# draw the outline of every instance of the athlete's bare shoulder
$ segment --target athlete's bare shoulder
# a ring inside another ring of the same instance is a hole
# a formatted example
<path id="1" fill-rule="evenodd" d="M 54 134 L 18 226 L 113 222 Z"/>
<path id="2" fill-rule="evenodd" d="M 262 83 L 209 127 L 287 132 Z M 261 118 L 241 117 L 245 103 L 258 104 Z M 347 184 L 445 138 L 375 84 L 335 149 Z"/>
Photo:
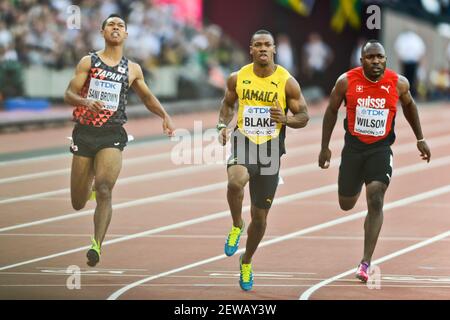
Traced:
<path id="1" fill-rule="evenodd" d="M 345 94 L 346 90 L 347 90 L 348 84 L 347 74 L 345 73 L 344 73 L 340 75 L 337 80 L 334 88 L 332 89 L 336 92 L 340 94 Z"/>
<path id="2" fill-rule="evenodd" d="M 138 70 L 142 71 L 142 70 L 141 66 L 137 63 L 131 60 L 128 60 L 128 66 L 130 71 L 140 71 Z"/>
<path id="3" fill-rule="evenodd" d="M 232 72 L 229 76 L 227 80 L 227 86 L 228 90 L 235 90 L 236 88 L 238 72 Z"/>
<path id="4" fill-rule="evenodd" d="M 82 57 L 79 62 L 76 69 L 86 71 L 90 69 L 91 65 L 91 56 L 89 55 L 85 55 L 87 56 Z"/>
<path id="5" fill-rule="evenodd" d="M 347 85 L 348 83 L 347 73 L 344 73 L 340 75 L 337 79 L 336 84 L 339 85 Z"/>
<path id="6" fill-rule="evenodd" d="M 410 85 L 408 79 L 402 75 L 398 74 L 397 88 L 399 96 L 400 96 L 409 91 L 410 87 Z"/>
<path id="7" fill-rule="evenodd" d="M 128 60 L 129 77 L 130 83 L 132 83 L 137 79 L 142 79 L 144 78 L 144 74 L 143 73 L 142 68 L 139 64 L 134 62 L 130 60 Z"/>
<path id="8" fill-rule="evenodd" d="M 286 82 L 285 88 L 285 92 L 287 97 L 300 97 L 301 90 L 300 85 L 297 80 L 293 77 L 291 75 Z"/>
<path id="9" fill-rule="evenodd" d="M 231 80 L 235 82 L 237 81 L 238 72 L 236 71 L 234 72 L 233 72 L 229 75 L 228 80 L 229 81 Z"/>

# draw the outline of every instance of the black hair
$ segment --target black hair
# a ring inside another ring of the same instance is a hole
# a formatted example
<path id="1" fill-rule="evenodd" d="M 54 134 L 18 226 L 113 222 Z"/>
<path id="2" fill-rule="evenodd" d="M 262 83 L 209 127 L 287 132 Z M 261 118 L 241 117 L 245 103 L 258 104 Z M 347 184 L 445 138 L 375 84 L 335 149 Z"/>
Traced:
<path id="1" fill-rule="evenodd" d="M 268 31 L 263 29 L 261 29 L 257 31 L 252 35 L 250 43 L 252 44 L 253 42 L 253 40 L 256 35 L 270 35 L 275 43 L 274 37 L 271 32 Z"/>
<path id="2" fill-rule="evenodd" d="M 124 21 L 125 25 L 125 29 L 127 29 L 127 24 L 124 18 L 118 14 L 112 13 L 114 14 L 111 14 L 103 21 L 102 25 L 102 29 L 103 31 L 105 27 L 108 19 L 116 17 L 119 18 Z"/>
<path id="3" fill-rule="evenodd" d="M 368 45 L 374 44 L 378 44 L 382 46 L 383 48 L 383 46 L 379 40 L 374 39 L 370 39 L 365 42 L 361 48 L 361 57 L 362 57 L 365 50 L 365 47 Z"/>

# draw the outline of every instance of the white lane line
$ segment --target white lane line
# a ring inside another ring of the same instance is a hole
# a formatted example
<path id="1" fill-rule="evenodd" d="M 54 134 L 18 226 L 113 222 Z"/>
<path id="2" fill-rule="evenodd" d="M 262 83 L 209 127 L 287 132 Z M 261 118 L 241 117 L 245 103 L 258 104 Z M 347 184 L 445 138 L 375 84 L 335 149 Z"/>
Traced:
<path id="1" fill-rule="evenodd" d="M 180 228 L 213 220 L 229 216 L 229 209 L 201 217 L 187 220 L 177 223 L 145 231 L 106 241 L 101 245 L 104 246 L 130 240 L 150 235 Z M 311 196 L 315 196 L 337 190 L 337 186 L 335 184 L 314 189 L 288 196 L 279 198 L 274 201 L 273 205 L 284 203 Z M 91 246 L 84 246 L 81 247 L 46 256 L 33 259 L 1 267 L 0 266 L 0 271 L 9 269 L 20 266 L 29 264 L 62 256 L 86 250 Z M 242 207 L 242 212 L 246 212 L 250 210 L 250 205 Z"/>
<path id="2" fill-rule="evenodd" d="M 44 171 L 37 173 L 26 174 L 18 176 L 3 178 L 0 179 L 0 184 L 4 184 L 8 183 L 24 181 L 34 179 L 52 176 L 64 174 L 69 174 L 71 169 L 67 168 L 63 169 Z M 139 164 L 144 163 L 149 163 L 164 159 L 169 158 L 172 152 L 166 152 L 154 155 L 139 156 L 131 158 L 125 158 L 123 161 L 123 166 L 125 167 L 131 165 Z M 191 151 L 193 152 L 197 152 L 202 149 L 198 148 Z"/>
<path id="3" fill-rule="evenodd" d="M 11 165 L 28 164 L 41 161 L 46 161 L 64 158 L 71 158 L 72 156 L 68 151 L 67 153 L 52 155 L 32 157 L 31 158 L 12 160 L 0 161 L 0 167 L 8 166 Z M 135 141 L 126 148 L 130 149 L 134 149 L 136 147 L 142 147 L 142 145 L 150 146 L 155 145 L 170 144 L 171 141 L 162 137 L 163 138 L 153 141 Z M 429 120 L 434 122 L 433 126 L 427 128 L 427 133 L 435 130 L 435 127 L 441 127 L 440 125 L 436 125 L 435 117 L 435 113 L 429 112 L 421 115 L 421 119 L 424 123 Z M 304 133 L 302 133 L 302 137 L 312 134 L 309 130 Z M 402 130 L 407 127 L 407 123 L 404 123 L 405 127 L 399 128 Z M 344 117 L 342 113 L 340 113 L 340 117 Z M 195 137 L 200 135 L 194 134 L 193 136 Z M 442 114 L 439 118 L 439 120 L 442 119 Z M 317 135 L 315 133 L 312 135 Z M 127 126 L 124 127 L 127 128 Z"/>
<path id="4" fill-rule="evenodd" d="M 70 168 L 66 169 L 44 171 L 37 173 L 26 174 L 14 177 L 0 178 L 0 184 L 15 182 L 24 181 L 31 179 L 41 178 L 46 177 L 57 175 L 70 173 Z M 126 165 L 143 163 L 160 160 L 171 156 L 171 151 L 160 154 L 144 156 L 140 156 L 133 158 L 128 159 L 124 159 L 124 166 Z M 430 128 L 429 133 L 434 131 L 439 132 L 443 129 L 447 129 L 447 124 L 439 124 L 441 125 L 436 125 Z M 314 132 L 309 132 L 305 135 L 301 135 L 303 139 L 309 135 L 315 136 Z M 194 148 L 191 153 L 193 154 L 202 150 L 202 148 Z M 317 143 L 312 144 L 303 146 L 304 147 L 308 147 L 313 146 L 317 147 Z M 405 128 L 400 129 L 399 132 L 405 131 L 410 128 L 403 127 Z M 332 143 L 342 143 L 342 139 L 336 141 Z M 290 149 L 290 153 L 295 149 L 299 149 L 294 147 L 294 149 Z"/>
<path id="5" fill-rule="evenodd" d="M 381 258 L 375 260 L 371 263 L 374 265 L 380 264 L 384 262 L 413 251 L 431 244 L 446 238 L 450 236 L 450 230 L 433 237 L 410 246 L 394 252 Z M 322 281 L 315 285 L 311 287 L 300 295 L 299 300 L 308 300 L 311 295 L 316 291 L 322 287 L 328 285 L 328 284 L 341 278 L 352 274 L 356 272 L 356 267 L 347 271 Z"/>
<path id="6" fill-rule="evenodd" d="M 236 287 L 236 283 L 229 283 L 225 284 L 221 283 L 214 284 L 208 283 L 188 284 L 190 283 L 175 283 L 161 284 L 156 283 L 152 284 L 144 284 L 140 287 L 206 287 Z M 391 285 L 383 284 L 383 287 L 396 288 L 450 288 L 450 285 L 409 285 L 395 284 Z M 67 289 L 67 285 L 57 284 L 50 284 L 22 284 L 4 285 L 0 285 L 0 287 L 49 287 L 62 288 Z M 308 284 L 255 284 L 254 287 L 259 288 L 270 287 L 268 288 L 277 287 L 308 287 Z M 127 284 L 108 284 L 83 284 L 82 287 L 90 287 L 101 288 L 105 287 L 109 288 L 114 287 L 121 287 Z M 330 285 L 330 287 L 361 287 L 361 284 L 336 284 L 334 285 Z"/>
<path id="7" fill-rule="evenodd" d="M 0 168 L 11 165 L 30 164 L 35 162 L 46 161 L 54 160 L 64 158 L 70 158 L 73 156 L 68 150 L 67 153 L 63 153 L 54 155 L 40 156 L 22 159 L 12 160 L 0 161 Z M 178 135 L 176 131 L 176 135 L 174 139 L 168 139 L 164 137 L 155 141 L 134 141 L 127 146 L 127 150 L 136 148 L 137 147 L 150 147 L 162 145 L 174 145 L 177 143 L 176 139 L 184 135 Z M 190 137 L 194 140 L 198 139 L 202 140 L 203 134 L 193 133 L 194 128 L 192 131 L 186 130 L 190 133 Z M 147 156 L 148 157 L 157 159 L 164 158 L 172 152 L 168 151 L 159 155 Z M 304 133 L 301 137 L 317 136 L 317 134 L 313 130 Z M 437 129 L 432 129 L 439 131 L 440 125 L 436 125 Z M 316 130 L 319 130 L 321 127 L 317 126 Z M 67 149 L 69 149 L 69 144 L 67 144 Z"/>
<path id="8" fill-rule="evenodd" d="M 26 174 L 22 175 L 4 178 L 0 178 L 0 184 L 3 184 L 17 182 L 35 179 L 40 178 L 53 176 L 58 175 L 66 174 L 70 172 L 70 169 L 66 168 L 67 169 L 61 169 L 45 171 L 37 173 Z"/>
<path id="9" fill-rule="evenodd" d="M 221 164 L 207 164 L 187 166 L 184 165 L 176 169 L 173 169 L 141 175 L 138 175 L 125 178 L 121 178 L 117 180 L 116 185 L 126 184 L 151 180 L 154 179 L 177 176 L 181 174 L 187 174 L 216 169 L 225 164 Z M 48 192 L 38 193 L 17 197 L 0 200 L 0 204 L 6 204 L 29 200 L 32 200 L 64 194 L 70 192 L 70 188 L 65 188 L 63 189 L 50 191 Z M 303 154 L 317 149 L 317 144 L 310 144 L 305 146 L 294 148 L 292 148 L 290 154 Z M 131 159 L 128 164 L 131 162 L 134 164 L 142 162 L 146 162 L 149 157 L 165 158 L 165 154 L 159 154 L 159 155 L 144 157 L 144 159 Z M 343 139 L 339 142 L 343 143 Z M 448 140 L 450 141 L 450 135 Z M 202 150 L 199 147 L 198 150 Z"/>
<path id="10" fill-rule="evenodd" d="M 112 205 L 114 209 L 126 208 L 151 203 L 178 198 L 183 196 L 216 190 L 226 186 L 226 182 L 222 182 L 220 183 L 212 184 L 201 187 L 174 192 L 136 200 L 121 203 Z M 34 221 L 0 228 L 0 233 L 13 230 L 59 221 L 85 216 L 94 213 L 94 209 L 82 211 Z M 399 168 L 394 171 L 394 176 L 399 176 L 413 172 L 430 169 L 446 165 L 450 163 L 450 156 L 446 157 L 435 159 L 429 163 L 420 162 L 416 164 Z M 289 168 L 282 170 L 280 174 L 287 176 L 293 175 L 313 170 L 318 170 L 317 163 L 312 163 L 310 164 L 302 165 L 297 167 Z M 332 160 L 331 166 L 338 166 L 339 159 Z M 327 187 L 337 188 L 335 184 L 332 184 Z"/>
<path id="11" fill-rule="evenodd" d="M 202 165 L 184 166 L 180 168 L 167 170 L 159 172 L 133 176 L 125 178 L 121 178 L 117 180 L 117 185 L 133 183 L 168 177 L 172 177 L 181 174 L 186 174 L 212 170 L 223 164 L 204 164 Z M 35 200 L 42 198 L 53 197 L 71 192 L 69 188 L 65 188 L 63 189 L 57 190 L 4 199 L 0 200 L 0 204 L 8 204 L 23 201 Z M 317 145 L 316 143 L 290 149 L 290 154 L 292 155 L 306 153 L 317 150 Z M 429 142 L 432 147 L 436 147 L 450 144 L 450 135 L 430 139 Z M 393 148 L 396 154 L 401 154 L 409 152 L 415 149 L 414 145 L 410 143 L 404 143 Z M 130 159 L 128 164 L 146 162 L 146 159 L 164 158 L 166 154 L 158 154 L 160 155 L 146 156 L 143 158 L 139 158 Z M 310 169 L 317 168 L 317 163 L 311 163 Z M 343 143 L 343 139 L 336 141 L 337 145 Z"/>
<path id="12" fill-rule="evenodd" d="M 53 155 L 46 155 L 33 157 L 22 159 L 0 161 L 0 168 L 11 165 L 31 164 L 36 162 L 56 160 L 64 158 L 71 158 L 72 154 L 68 150 L 70 145 L 66 143 L 67 147 L 67 152 Z M 142 147 L 143 144 L 150 147 L 156 145 L 165 144 L 169 144 L 172 142 L 168 139 L 162 138 L 160 140 L 150 141 L 135 141 L 130 144 L 126 149 L 133 149 L 137 147 Z M 63 144 L 58 147 L 65 146 Z"/>
<path id="13" fill-rule="evenodd" d="M 145 181 L 150 181 L 156 179 L 178 176 L 181 174 L 187 174 L 196 173 L 202 171 L 216 170 L 221 167 L 218 165 L 207 165 L 203 166 L 194 166 L 184 167 L 157 172 L 153 172 L 148 174 L 131 176 L 131 177 L 122 178 L 117 180 L 116 185 L 127 185 L 127 184 Z M 63 189 L 40 193 L 17 197 L 0 200 L 0 204 L 6 204 L 29 200 L 34 200 L 69 193 L 71 189 L 67 188 Z"/>
<path id="14" fill-rule="evenodd" d="M 103 245 L 107 245 L 121 242 L 157 233 L 184 227 L 195 224 L 213 220 L 229 216 L 229 210 L 224 211 L 193 219 L 154 229 L 111 240 L 105 241 Z M 334 184 L 299 193 L 275 199 L 274 205 L 285 203 L 308 197 L 322 194 L 337 190 L 337 186 Z M 54 258 L 61 256 L 79 252 L 88 249 L 89 246 L 82 247 L 38 258 L 33 259 L 18 263 L 1 267 L 0 266 L 0 271 L 9 269 L 20 266 Z M 346 222 L 361 217 L 366 213 L 363 211 L 357 214 L 332 221 L 339 221 L 338 223 Z M 219 256 L 219 258 L 216 257 L 211 260 L 209 258 L 208 263 L 222 258 L 226 256 Z M 241 210 L 244 212 L 248 212 L 251 206 L 246 206 Z M 306 233 L 316 231 L 314 228 L 308 228 Z M 292 238 L 303 234 L 305 233 L 297 233 L 290 236 Z M 428 168 L 431 166 L 424 164 L 421 168 Z M 265 242 L 269 243 L 281 238 L 278 238 Z M 385 210 L 389 209 L 391 205 L 386 205 Z M 327 227 L 325 223 L 319 226 L 323 226 Z M 406 174 L 409 170 L 403 170 Z M 262 243 L 260 246 L 264 246 Z"/>
<path id="15" fill-rule="evenodd" d="M 227 182 L 226 181 L 218 183 L 211 184 L 200 187 L 169 193 L 159 195 L 125 202 L 113 205 L 113 209 L 117 209 L 130 207 L 177 198 L 184 196 L 205 192 L 213 191 L 226 186 Z M 94 209 L 91 209 L 69 214 L 65 214 L 54 217 L 16 225 L 0 228 L 0 233 L 25 227 L 28 227 L 46 223 L 58 221 L 75 218 L 88 215 L 94 213 Z M 281 175 L 288 176 L 319 169 L 316 163 L 309 163 L 311 164 L 302 165 L 286 169 L 282 169 L 280 172 Z M 181 168 L 173 170 L 167 170 L 171 172 L 165 174 L 167 174 L 178 174 L 184 174 L 190 170 L 204 170 L 203 167 L 192 166 L 191 169 L 185 168 Z M 140 175 L 122 179 L 122 180 L 129 179 L 126 181 L 143 180 L 142 176 L 138 176 Z M 340 158 L 335 158 L 331 165 L 332 167 L 337 165 Z M 163 172 L 147 174 L 146 176 L 160 176 Z M 119 184 L 124 182 L 118 182 Z"/>
<path id="16" fill-rule="evenodd" d="M 53 233 L 49 234 L 33 233 L 1 233 L 0 237 L 44 237 L 67 238 L 71 237 L 78 238 L 88 238 L 92 236 L 92 234 L 57 234 Z M 156 238 L 185 239 L 222 239 L 223 235 L 177 234 L 158 234 L 154 235 L 142 236 L 142 238 Z M 359 241 L 364 240 L 364 236 L 299 236 L 298 239 L 319 240 L 319 241 L 326 240 L 334 241 L 337 240 L 341 240 L 345 241 L 350 240 Z M 416 242 L 429 238 L 421 237 L 386 237 L 380 236 L 379 241 L 408 242 Z M 117 238 L 127 236 L 126 234 L 107 234 L 106 238 Z M 271 239 L 279 237 L 281 235 L 264 235 L 264 239 Z M 425 269 L 433 269 L 433 267 L 418 267 Z M 247 235 L 242 235 L 240 239 L 246 239 Z M 450 242 L 450 239 L 444 239 L 443 242 Z"/>
<path id="17" fill-rule="evenodd" d="M 33 173 L 16 176 L 4 178 L 0 178 L 0 184 L 3 184 L 23 181 L 54 176 L 58 175 L 69 174 L 71 169 L 69 167 L 64 169 L 52 170 L 44 171 L 37 173 Z M 133 164 L 145 163 L 149 163 L 163 159 L 170 155 L 170 151 L 165 153 L 157 154 L 158 155 L 139 156 L 134 158 L 124 159 L 123 162 L 124 167 Z"/>
<path id="18" fill-rule="evenodd" d="M 185 167 L 157 172 L 118 179 L 116 184 L 119 185 L 145 181 L 149 180 L 176 176 L 181 173 L 182 174 L 194 173 L 205 170 L 205 171 L 215 169 L 214 165 L 209 165 L 195 166 Z M 23 196 L 0 200 L 0 204 L 6 204 L 29 200 L 34 200 L 47 197 L 52 197 L 70 192 L 69 187 L 64 189 L 51 191 Z M 429 143 L 434 147 L 449 144 L 450 142 L 450 135 L 447 136 L 434 138 L 429 140 Z M 396 154 L 402 154 L 416 149 L 411 143 L 403 143 L 394 148 Z M 309 144 L 309 145 L 293 148 L 290 154 L 294 154 L 313 151 L 317 148 L 316 144 Z M 317 169 L 317 163 L 311 163 L 308 170 L 312 170 Z M 344 141 L 339 140 L 339 144 Z M 159 157 L 163 155 L 155 155 Z M 332 160 L 336 162 L 340 160 Z M 138 159 L 130 159 L 133 160 L 140 160 Z"/>
<path id="19" fill-rule="evenodd" d="M 270 245 L 288 240 L 306 234 L 314 232 L 351 221 L 364 217 L 368 211 L 364 210 L 351 215 L 336 219 L 310 227 L 273 239 L 261 242 L 259 248 L 265 247 Z M 108 300 L 115 300 L 129 290 L 147 282 L 183 271 L 223 259 L 228 257 L 223 254 L 203 260 L 174 269 L 137 281 L 126 286 L 115 292 L 108 297 Z M 446 186 L 438 188 L 385 204 L 384 208 L 384 212 L 388 211 L 391 209 L 404 206 L 413 203 L 441 195 L 450 192 L 450 185 L 446 185 Z M 244 248 L 237 250 L 236 254 L 242 253 L 246 250 Z"/>
<path id="20" fill-rule="evenodd" d="M 158 202 L 164 201 L 186 196 L 217 190 L 225 187 L 227 182 L 220 182 L 199 187 L 183 190 L 140 199 L 112 205 L 113 210 L 143 205 Z M 0 232 L 3 232 L 28 227 L 39 225 L 47 223 L 66 220 L 81 217 L 92 214 L 94 213 L 95 209 L 90 209 L 70 214 L 60 215 L 55 217 L 44 219 L 38 220 L 31 222 L 0 228 Z"/>
<path id="21" fill-rule="evenodd" d="M 42 178 L 59 175 L 68 174 L 70 173 L 70 168 L 65 168 L 67 169 L 62 169 L 45 171 L 4 178 L 0 178 L 0 184 L 12 183 L 34 179 Z M 124 166 L 134 164 L 147 163 L 163 159 L 170 157 L 171 152 L 166 152 L 156 155 L 140 156 L 128 159 L 125 158 L 123 162 Z M 432 127 L 428 130 L 428 134 L 435 131 L 439 132 L 443 129 L 447 129 L 448 125 L 446 124 L 436 125 Z M 434 140 L 437 141 L 432 143 L 434 148 L 446 140 Z M 317 143 L 312 143 L 314 144 L 304 145 L 302 148 L 314 146 L 314 151 L 317 149 Z M 192 151 L 192 155 L 200 151 L 206 147 L 201 148 L 194 148 Z M 337 139 L 332 143 L 342 143 L 344 139 Z M 289 153 L 295 152 L 295 150 L 301 148 L 290 148 Z M 398 132 L 405 131 L 410 128 L 403 128 Z M 448 140 L 450 136 L 440 138 Z M 306 138 L 303 134 L 301 138 Z"/>

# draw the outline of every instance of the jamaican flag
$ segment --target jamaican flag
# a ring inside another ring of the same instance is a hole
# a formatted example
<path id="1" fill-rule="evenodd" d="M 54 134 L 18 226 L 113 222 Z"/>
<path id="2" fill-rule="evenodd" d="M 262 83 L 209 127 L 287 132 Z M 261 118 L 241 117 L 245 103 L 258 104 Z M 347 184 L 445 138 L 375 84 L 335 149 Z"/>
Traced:
<path id="1" fill-rule="evenodd" d="M 278 3 L 293 10 L 299 14 L 303 15 L 304 16 L 308 16 L 311 12 L 315 2 L 315 0 L 276 0 Z"/>
<path id="2" fill-rule="evenodd" d="M 331 0 L 332 9 L 331 28 L 336 32 L 341 33 L 347 23 L 352 27 L 359 30 L 361 25 L 361 16 L 362 0 Z"/>

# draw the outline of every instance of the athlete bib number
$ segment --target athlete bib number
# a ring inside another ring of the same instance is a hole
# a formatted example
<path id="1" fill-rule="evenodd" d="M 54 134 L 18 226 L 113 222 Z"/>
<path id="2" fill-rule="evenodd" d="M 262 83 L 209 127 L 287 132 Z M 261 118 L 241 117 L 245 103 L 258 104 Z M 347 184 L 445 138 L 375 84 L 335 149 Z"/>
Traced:
<path id="1" fill-rule="evenodd" d="M 270 119 L 270 107 L 262 106 L 244 106 L 243 115 L 243 125 L 244 131 L 246 135 L 269 136 L 276 136 L 276 122 Z"/>
<path id="2" fill-rule="evenodd" d="M 105 105 L 103 109 L 115 112 L 118 108 L 120 99 L 120 95 L 122 84 L 117 82 L 109 81 L 105 80 L 91 79 L 87 97 L 88 98 L 102 101 Z"/>
<path id="3" fill-rule="evenodd" d="M 355 126 L 354 131 L 358 133 L 363 135 L 378 136 L 384 136 L 386 132 L 386 128 L 389 111 L 389 109 L 379 109 L 356 106 L 356 113 Z"/>

